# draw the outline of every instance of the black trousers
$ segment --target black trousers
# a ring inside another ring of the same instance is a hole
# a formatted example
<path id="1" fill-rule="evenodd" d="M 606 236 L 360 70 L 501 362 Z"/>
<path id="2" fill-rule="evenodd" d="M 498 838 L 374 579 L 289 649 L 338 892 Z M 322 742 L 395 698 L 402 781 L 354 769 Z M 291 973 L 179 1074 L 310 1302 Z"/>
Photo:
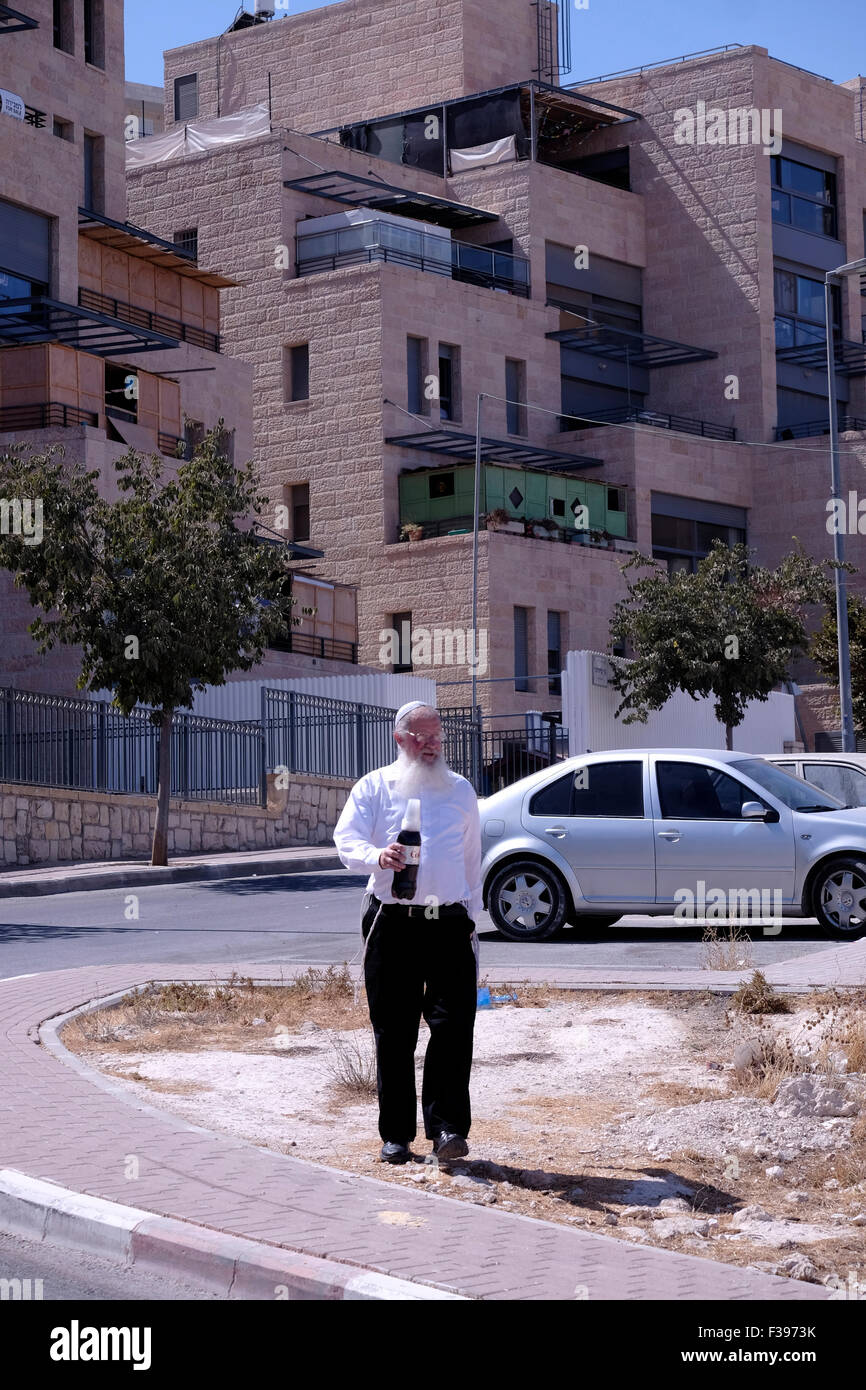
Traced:
<path id="1" fill-rule="evenodd" d="M 381 912 L 367 943 L 364 970 L 369 1010 L 376 1044 L 379 1129 L 382 1140 L 408 1144 L 416 1135 L 417 1100 L 414 1057 L 422 1015 L 431 1030 L 423 1069 L 422 1106 L 425 1134 L 431 1140 L 448 1131 L 467 1137 L 471 1122 L 469 1089 L 477 995 L 476 961 L 472 943 L 474 924 L 466 911 L 429 920 L 398 908 Z M 364 915 L 362 929 L 366 938 L 379 908 L 375 901 Z"/>

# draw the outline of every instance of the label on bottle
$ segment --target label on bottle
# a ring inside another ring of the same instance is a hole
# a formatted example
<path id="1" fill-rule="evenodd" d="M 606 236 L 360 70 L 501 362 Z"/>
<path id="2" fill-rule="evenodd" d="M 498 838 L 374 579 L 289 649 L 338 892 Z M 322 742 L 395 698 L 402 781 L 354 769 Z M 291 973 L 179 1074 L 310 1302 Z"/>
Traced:
<path id="1" fill-rule="evenodd" d="M 404 866 L 420 863 L 420 855 L 421 849 L 420 845 L 408 845 L 404 844 L 401 847 L 403 851 L 404 861 Z"/>

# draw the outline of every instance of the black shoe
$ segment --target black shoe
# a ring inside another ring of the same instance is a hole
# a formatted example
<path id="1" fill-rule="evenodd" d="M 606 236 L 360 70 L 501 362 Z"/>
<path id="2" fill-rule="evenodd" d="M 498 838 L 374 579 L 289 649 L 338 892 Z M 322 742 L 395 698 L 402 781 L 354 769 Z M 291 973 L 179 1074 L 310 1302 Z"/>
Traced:
<path id="1" fill-rule="evenodd" d="M 433 1142 L 433 1152 L 436 1158 L 442 1160 L 450 1160 L 463 1157 L 468 1154 L 468 1143 L 461 1135 L 450 1132 L 444 1132 Z"/>
<path id="2" fill-rule="evenodd" d="M 395 1164 L 401 1164 L 407 1162 L 410 1157 L 410 1152 L 407 1144 L 390 1141 L 386 1141 L 383 1145 L 380 1155 L 380 1161 Z"/>

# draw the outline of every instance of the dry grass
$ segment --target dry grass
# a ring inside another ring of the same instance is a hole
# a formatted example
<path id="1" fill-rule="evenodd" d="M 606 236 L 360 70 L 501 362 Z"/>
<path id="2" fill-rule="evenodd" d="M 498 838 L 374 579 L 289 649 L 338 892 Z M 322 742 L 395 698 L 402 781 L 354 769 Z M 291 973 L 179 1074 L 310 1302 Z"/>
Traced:
<path id="1" fill-rule="evenodd" d="M 731 1007 L 740 1013 L 757 1014 L 778 1014 L 791 1012 L 790 1004 L 786 998 L 774 992 L 762 971 L 754 970 L 750 979 L 742 983 L 731 997 Z"/>
<path id="2" fill-rule="evenodd" d="M 720 1090 L 709 1088 L 701 1088 L 684 1083 L 676 1082 L 659 1082 L 651 1085 L 643 1091 L 643 1097 L 656 1099 L 666 1106 L 670 1108 L 695 1104 L 707 1100 L 720 1099 Z"/>
<path id="3" fill-rule="evenodd" d="M 728 971 L 753 966 L 753 954 L 751 938 L 738 921 L 732 921 L 718 926 L 710 923 L 705 927 L 702 936 L 701 967 L 708 970 Z"/>
<path id="4" fill-rule="evenodd" d="M 349 1039 L 333 1036 L 328 1039 L 329 1051 L 326 1066 L 332 1082 L 332 1092 L 334 1099 L 346 1103 L 368 1100 L 376 1096 L 377 1090 L 375 1050 L 369 1037 L 364 1043 L 357 1034 Z"/>

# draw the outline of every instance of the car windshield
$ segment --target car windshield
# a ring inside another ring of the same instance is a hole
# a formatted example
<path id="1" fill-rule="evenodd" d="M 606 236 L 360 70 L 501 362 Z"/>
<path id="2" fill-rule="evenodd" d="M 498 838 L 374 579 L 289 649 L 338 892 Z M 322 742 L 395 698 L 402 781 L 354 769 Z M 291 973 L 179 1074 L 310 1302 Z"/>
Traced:
<path id="1" fill-rule="evenodd" d="M 816 812 L 845 809 L 845 803 L 798 777 L 774 765 L 758 758 L 753 758 L 731 764 L 732 769 L 739 771 L 767 790 L 780 801 L 793 810 Z"/>

